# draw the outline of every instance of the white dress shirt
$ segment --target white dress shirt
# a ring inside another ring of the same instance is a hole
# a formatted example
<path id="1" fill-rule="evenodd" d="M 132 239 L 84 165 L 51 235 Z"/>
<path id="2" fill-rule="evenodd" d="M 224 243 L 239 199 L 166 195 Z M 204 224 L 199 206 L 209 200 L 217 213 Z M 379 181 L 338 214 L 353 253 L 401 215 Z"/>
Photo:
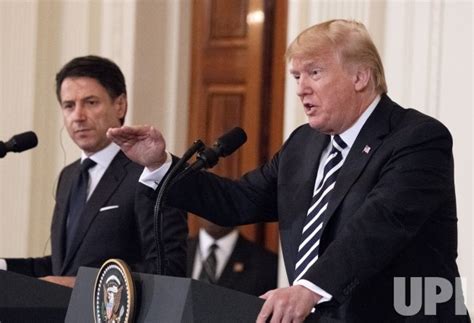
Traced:
<path id="1" fill-rule="evenodd" d="M 207 258 L 209 254 L 210 247 L 213 243 L 217 245 L 215 252 L 217 264 L 216 267 L 216 279 L 219 279 L 227 263 L 229 258 L 232 253 L 238 238 L 238 230 L 236 229 L 232 231 L 228 234 L 221 238 L 216 240 L 207 233 L 204 229 L 200 229 L 199 234 L 199 238 L 195 255 L 193 269 L 192 274 L 192 278 L 198 279 L 202 269 L 202 264 Z"/>
<path id="2" fill-rule="evenodd" d="M 81 163 L 84 159 L 88 158 L 96 162 L 96 165 L 88 170 L 89 172 L 89 180 L 87 194 L 87 199 L 89 199 L 99 182 L 102 177 L 114 158 L 120 150 L 120 147 L 113 142 L 106 147 L 99 151 L 89 156 L 82 152 L 81 157 Z"/>

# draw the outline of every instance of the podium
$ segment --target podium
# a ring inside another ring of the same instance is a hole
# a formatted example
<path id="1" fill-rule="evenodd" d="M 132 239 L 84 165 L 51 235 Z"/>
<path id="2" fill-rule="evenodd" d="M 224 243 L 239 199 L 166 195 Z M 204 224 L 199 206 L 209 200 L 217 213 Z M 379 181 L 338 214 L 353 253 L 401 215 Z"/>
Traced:
<path id="1" fill-rule="evenodd" d="M 208 284 L 188 278 L 171 277 L 137 273 L 132 273 L 136 291 L 135 322 L 160 322 L 211 323 L 254 322 L 262 306 L 264 301 L 257 297 L 222 287 Z M 85 267 L 80 267 L 71 298 L 65 321 L 69 323 L 78 322 L 94 322 L 93 296 L 95 280 L 99 270 Z"/>
<path id="2" fill-rule="evenodd" d="M 11 322 L 63 322 L 67 311 L 72 289 L 40 280 L 36 278 L 31 277 L 12 272 L 0 270 L 0 322 L 10 323 Z"/>

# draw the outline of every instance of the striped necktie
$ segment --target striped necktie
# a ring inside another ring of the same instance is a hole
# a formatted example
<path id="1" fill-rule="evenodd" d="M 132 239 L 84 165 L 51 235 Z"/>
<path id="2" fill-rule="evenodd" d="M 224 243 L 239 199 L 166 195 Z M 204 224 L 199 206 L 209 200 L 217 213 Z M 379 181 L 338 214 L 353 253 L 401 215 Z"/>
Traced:
<path id="1" fill-rule="evenodd" d="M 209 248 L 209 254 L 208 256 L 202 264 L 202 268 L 201 272 L 199 276 L 199 280 L 214 284 L 217 280 L 216 274 L 217 264 L 217 260 L 216 256 L 215 251 L 218 247 L 217 244 L 213 243 Z"/>
<path id="2" fill-rule="evenodd" d="M 301 240 L 298 250 L 297 261 L 295 268 L 295 281 L 299 280 L 318 259 L 318 253 L 323 224 L 326 220 L 325 216 L 325 212 L 328 206 L 329 198 L 335 186 L 337 175 L 343 163 L 342 150 L 348 146 L 338 135 L 334 135 L 332 142 L 332 149 L 325 163 L 323 173 L 323 177 L 314 194 L 311 201 L 311 205 L 308 211 L 303 228 Z"/>

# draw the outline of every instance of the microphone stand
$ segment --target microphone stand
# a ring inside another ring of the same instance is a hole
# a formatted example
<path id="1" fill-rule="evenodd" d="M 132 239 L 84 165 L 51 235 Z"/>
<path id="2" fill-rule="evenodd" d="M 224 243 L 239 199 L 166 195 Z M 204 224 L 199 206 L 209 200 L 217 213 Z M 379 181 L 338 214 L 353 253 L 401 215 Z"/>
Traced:
<path id="1" fill-rule="evenodd" d="M 206 148 L 201 140 L 196 140 L 193 144 L 185 153 L 180 160 L 176 163 L 163 180 L 159 189 L 153 212 L 154 218 L 154 232 L 155 244 L 157 252 L 157 274 L 165 274 L 166 265 L 166 258 L 163 241 L 163 219 L 162 204 L 165 199 L 168 187 L 172 185 L 185 176 L 202 168 L 210 168 L 215 165 L 220 157 L 224 157 L 231 154 L 242 145 L 246 141 L 247 137 L 244 130 L 238 127 L 236 127 L 217 139 L 216 143 L 211 148 Z M 180 174 L 176 173 L 181 170 L 183 166 L 197 151 L 198 153 L 197 160 L 192 164 L 185 168 Z"/>
<path id="2" fill-rule="evenodd" d="M 166 258 L 163 240 L 163 215 L 162 206 L 166 196 L 166 192 L 169 185 L 174 183 L 177 181 L 171 181 L 174 179 L 175 175 L 182 167 L 195 153 L 203 150 L 205 146 L 201 140 L 196 140 L 193 144 L 183 155 L 181 159 L 175 164 L 163 181 L 161 185 L 155 202 L 153 215 L 154 219 L 154 234 L 157 257 L 156 263 L 157 267 L 157 274 L 162 275 L 166 275 Z M 181 177 L 179 173 L 177 178 L 183 178 Z"/>

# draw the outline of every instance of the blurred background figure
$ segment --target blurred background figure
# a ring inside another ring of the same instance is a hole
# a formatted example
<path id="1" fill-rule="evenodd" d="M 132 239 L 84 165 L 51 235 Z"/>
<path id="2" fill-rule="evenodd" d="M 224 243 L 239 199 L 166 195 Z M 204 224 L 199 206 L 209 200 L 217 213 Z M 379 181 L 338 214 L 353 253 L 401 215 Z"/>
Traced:
<path id="1" fill-rule="evenodd" d="M 201 227 L 196 238 L 188 240 L 188 255 L 187 276 L 257 296 L 277 287 L 277 255 L 270 251 L 246 239 L 241 235 L 236 227 L 222 227 L 199 217 Z"/>

